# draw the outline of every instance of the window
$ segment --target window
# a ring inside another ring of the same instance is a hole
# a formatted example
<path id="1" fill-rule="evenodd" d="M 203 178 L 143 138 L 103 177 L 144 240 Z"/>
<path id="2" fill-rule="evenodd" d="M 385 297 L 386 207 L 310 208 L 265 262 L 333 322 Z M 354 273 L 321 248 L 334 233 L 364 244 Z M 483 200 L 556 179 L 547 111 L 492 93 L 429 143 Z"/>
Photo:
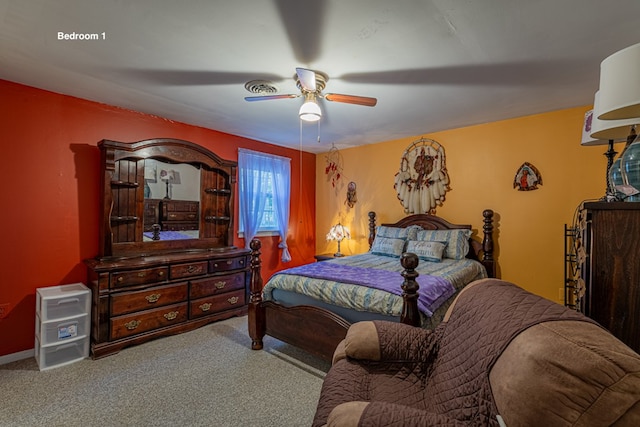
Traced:
<path id="1" fill-rule="evenodd" d="M 258 233 L 265 232 L 277 232 L 278 230 L 276 219 L 276 213 L 273 201 L 273 174 L 269 172 L 266 172 L 262 174 L 256 170 L 252 170 L 253 180 L 257 180 L 257 182 L 261 183 L 259 191 L 264 196 L 264 207 L 262 210 L 262 217 L 257 230 Z M 240 194 L 246 194 L 246 191 L 243 186 L 245 180 L 239 179 L 239 190 Z M 243 215 L 240 215 L 239 228 L 239 233 L 244 233 L 244 226 Z M 243 210 L 243 197 L 240 196 L 239 208 L 241 213 Z"/>
<path id="2" fill-rule="evenodd" d="M 276 231 L 280 236 L 281 240 L 279 248 L 283 249 L 282 260 L 286 262 L 291 260 L 286 243 L 286 238 L 288 227 L 290 199 L 290 159 L 283 157 L 243 149 L 239 149 L 238 161 L 239 175 L 239 231 L 244 234 L 246 247 L 248 248 L 251 240 L 260 232 Z"/>

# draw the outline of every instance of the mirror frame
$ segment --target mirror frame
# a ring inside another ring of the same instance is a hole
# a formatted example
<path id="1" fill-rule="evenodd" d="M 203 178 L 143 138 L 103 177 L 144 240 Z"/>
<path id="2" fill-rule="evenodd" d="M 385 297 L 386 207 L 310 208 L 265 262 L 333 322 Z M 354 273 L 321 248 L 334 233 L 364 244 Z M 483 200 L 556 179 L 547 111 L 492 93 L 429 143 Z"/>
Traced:
<path id="1" fill-rule="evenodd" d="M 98 144 L 101 154 L 101 168 L 102 206 L 100 222 L 100 257 L 117 257 L 150 255 L 159 253 L 189 250 L 221 250 L 233 248 L 233 206 L 235 191 L 237 162 L 222 159 L 216 154 L 201 146 L 191 142 L 173 138 L 156 138 L 131 143 L 102 139 Z M 170 163 L 186 163 L 199 167 L 201 176 L 200 182 L 199 239 L 143 241 L 144 201 L 144 161 L 151 158 Z M 216 216 L 210 213 L 213 208 L 213 196 L 225 201 L 226 216 Z M 216 224 L 221 224 L 220 228 L 228 227 L 225 232 L 216 236 L 207 236 L 208 230 Z M 126 224 L 127 231 L 124 236 L 113 238 L 117 224 Z M 113 215 L 115 203 L 126 206 L 126 215 Z M 224 188 L 218 188 L 211 184 L 212 178 L 224 176 Z M 130 171 L 120 172 L 121 161 Z M 129 176 L 124 181 L 121 176 Z"/>

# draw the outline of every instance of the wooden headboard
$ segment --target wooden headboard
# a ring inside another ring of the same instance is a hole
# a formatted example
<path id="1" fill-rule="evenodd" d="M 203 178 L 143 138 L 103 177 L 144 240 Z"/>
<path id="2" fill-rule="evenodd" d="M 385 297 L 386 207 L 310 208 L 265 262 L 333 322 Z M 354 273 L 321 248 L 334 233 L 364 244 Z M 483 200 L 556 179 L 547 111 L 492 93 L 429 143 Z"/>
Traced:
<path id="1" fill-rule="evenodd" d="M 493 236 L 493 218 L 494 212 L 489 209 L 483 211 L 483 238 L 482 242 L 469 238 L 470 248 L 466 257 L 481 262 L 486 268 L 489 277 L 496 277 L 496 265 L 493 252 L 494 245 Z M 395 223 L 380 224 L 385 226 L 398 227 L 404 228 L 413 225 L 418 225 L 426 230 L 468 229 L 472 229 L 471 225 L 465 225 L 453 224 L 438 216 L 429 214 L 414 214 L 401 219 Z M 371 247 L 375 238 L 376 228 L 376 216 L 375 212 L 369 212 L 369 246 Z"/>

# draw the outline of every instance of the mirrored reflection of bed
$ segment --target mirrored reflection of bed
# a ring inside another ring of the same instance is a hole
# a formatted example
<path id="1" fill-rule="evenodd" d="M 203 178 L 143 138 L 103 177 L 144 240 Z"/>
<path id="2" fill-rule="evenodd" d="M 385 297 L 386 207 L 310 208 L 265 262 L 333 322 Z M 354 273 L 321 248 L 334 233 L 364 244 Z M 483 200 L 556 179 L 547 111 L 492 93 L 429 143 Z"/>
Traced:
<path id="1" fill-rule="evenodd" d="M 252 339 L 252 348 L 260 350 L 265 333 L 330 361 L 335 346 L 343 339 L 349 325 L 360 320 L 392 320 L 429 328 L 437 326 L 456 295 L 467 284 L 484 277 L 495 277 L 496 269 L 493 253 L 493 212 L 486 209 L 483 213 L 483 228 L 481 242 L 473 237 L 471 226 L 453 224 L 435 215 L 421 214 L 408 216 L 395 223 L 376 226 L 374 212 L 369 213 L 370 249 L 367 253 L 310 264 L 281 271 L 273 275 L 263 288 L 260 273 L 260 240 L 253 240 L 251 299 L 249 306 L 249 333 Z"/>
<path id="2" fill-rule="evenodd" d="M 195 239 L 199 238 L 199 230 L 188 230 L 174 231 L 168 230 L 170 231 L 158 231 L 157 238 L 154 239 L 154 231 L 145 231 L 143 234 L 143 241 L 164 240 L 174 240 Z"/>

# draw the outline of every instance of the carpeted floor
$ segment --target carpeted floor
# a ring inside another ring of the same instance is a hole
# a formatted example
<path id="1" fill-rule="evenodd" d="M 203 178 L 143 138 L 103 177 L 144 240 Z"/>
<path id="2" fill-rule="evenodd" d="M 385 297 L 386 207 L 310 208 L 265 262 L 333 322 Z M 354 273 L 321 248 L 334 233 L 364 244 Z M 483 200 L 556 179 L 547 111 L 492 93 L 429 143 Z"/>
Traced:
<path id="1" fill-rule="evenodd" d="M 65 366 L 40 372 L 34 358 L 0 366 L 0 427 L 47 426 L 83 427 L 140 426 L 303 426 L 311 425 L 324 375 L 329 367 L 328 363 L 270 337 L 265 337 L 265 350 L 251 351 L 245 316 L 211 324 L 194 331 L 149 342 L 98 360 L 87 359 Z"/>

